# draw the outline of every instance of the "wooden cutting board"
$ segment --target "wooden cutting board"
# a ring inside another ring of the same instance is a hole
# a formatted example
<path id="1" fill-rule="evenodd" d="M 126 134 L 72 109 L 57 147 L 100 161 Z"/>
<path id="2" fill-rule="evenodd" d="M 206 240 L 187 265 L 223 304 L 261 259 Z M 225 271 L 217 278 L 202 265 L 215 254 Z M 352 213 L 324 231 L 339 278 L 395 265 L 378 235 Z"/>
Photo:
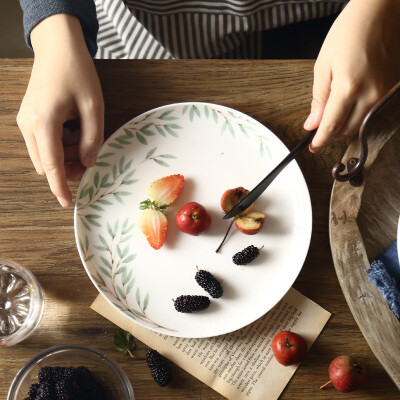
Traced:
<path id="1" fill-rule="evenodd" d="M 367 280 L 367 276 L 364 270 L 370 268 L 371 261 L 388 248 L 396 238 L 400 207 L 400 91 L 398 91 L 385 106 L 378 110 L 376 116 L 368 128 L 369 155 L 363 171 L 363 185 L 354 188 L 348 183 L 335 182 L 332 191 L 330 209 L 330 241 L 335 268 L 343 292 L 354 317 L 372 350 L 396 385 L 400 390 L 400 323 L 391 311 L 377 288 Z M 343 163 L 352 157 L 358 157 L 358 141 L 355 140 L 349 147 L 343 158 Z"/>

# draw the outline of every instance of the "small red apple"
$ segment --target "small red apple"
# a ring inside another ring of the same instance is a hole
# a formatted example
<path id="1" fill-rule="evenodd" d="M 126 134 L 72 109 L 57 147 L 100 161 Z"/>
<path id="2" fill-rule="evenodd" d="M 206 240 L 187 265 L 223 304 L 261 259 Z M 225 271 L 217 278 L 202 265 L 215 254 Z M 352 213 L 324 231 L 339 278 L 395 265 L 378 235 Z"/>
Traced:
<path id="1" fill-rule="evenodd" d="M 307 345 L 305 340 L 299 335 L 295 333 L 288 331 L 282 331 L 276 335 L 272 341 L 271 346 L 276 359 L 279 363 L 285 366 L 296 364 L 304 360 L 306 356 L 307 352 Z"/>
<path id="2" fill-rule="evenodd" d="M 266 216 L 264 213 L 253 211 L 243 216 L 241 216 L 235 219 L 235 224 L 238 230 L 244 234 L 253 235 L 258 233 L 262 229 Z"/>
<path id="3" fill-rule="evenodd" d="M 329 375 L 330 381 L 321 387 L 322 388 L 331 383 L 333 384 L 336 389 L 342 392 L 349 392 L 353 391 L 357 389 L 365 382 L 366 378 L 366 370 L 362 363 L 354 358 L 346 355 L 342 355 L 334 359 L 330 365 L 329 370 Z"/>
<path id="4" fill-rule="evenodd" d="M 178 228 L 183 232 L 187 233 L 191 235 L 197 236 L 206 231 L 210 226 L 212 221 L 211 217 L 206 210 L 202 205 L 196 202 L 190 202 L 185 205 L 177 212 L 176 217 L 176 223 Z"/>
<path id="5" fill-rule="evenodd" d="M 237 188 L 226 190 L 223 194 L 221 198 L 221 207 L 224 212 L 227 213 L 243 199 L 249 192 L 249 190 L 245 189 L 242 187 L 237 187 Z M 244 215 L 248 214 L 252 209 L 253 208 L 253 204 L 240 214 L 241 216 Z"/>

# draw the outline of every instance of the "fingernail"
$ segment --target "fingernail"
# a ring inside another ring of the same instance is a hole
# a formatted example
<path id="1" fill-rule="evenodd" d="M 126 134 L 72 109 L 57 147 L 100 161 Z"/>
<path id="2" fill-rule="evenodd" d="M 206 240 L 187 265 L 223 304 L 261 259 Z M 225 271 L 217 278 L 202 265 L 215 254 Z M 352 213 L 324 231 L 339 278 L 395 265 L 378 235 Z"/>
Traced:
<path id="1" fill-rule="evenodd" d="M 63 208 L 65 208 L 69 206 L 68 202 L 63 198 L 59 197 L 57 197 L 57 199 L 60 204 Z"/>
<path id="2" fill-rule="evenodd" d="M 90 167 L 94 166 L 97 160 L 97 153 L 90 153 L 84 157 L 84 162 L 85 166 Z"/>
<path id="3" fill-rule="evenodd" d="M 314 126 L 315 121 L 316 117 L 316 114 L 314 113 L 310 113 L 304 124 L 304 128 L 308 130 L 308 129 L 312 129 Z"/>

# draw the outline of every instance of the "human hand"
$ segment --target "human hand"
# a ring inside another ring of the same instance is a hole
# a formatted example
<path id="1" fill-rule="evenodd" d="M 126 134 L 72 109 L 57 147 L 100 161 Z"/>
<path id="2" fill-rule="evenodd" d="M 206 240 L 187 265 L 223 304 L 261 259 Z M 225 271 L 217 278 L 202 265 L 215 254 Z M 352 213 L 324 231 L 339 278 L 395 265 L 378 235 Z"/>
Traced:
<path id="1" fill-rule="evenodd" d="M 91 57 L 87 49 L 79 20 L 75 17 L 64 14 L 58 14 L 47 18 L 41 22 L 32 30 L 31 40 L 35 55 L 31 77 L 17 117 L 17 122 L 25 140 L 30 157 L 38 174 L 46 176 L 51 190 L 63 207 L 68 207 L 71 203 L 72 197 L 66 181 L 80 178 L 87 167 L 96 164 L 97 153 L 103 141 L 104 129 L 104 103 L 100 83 Z M 71 132 L 63 127 L 64 122 L 80 117 L 80 131 Z"/>
<path id="2" fill-rule="evenodd" d="M 335 137 L 342 135 L 349 136 L 357 133 L 366 114 L 379 99 L 400 80 L 400 0 L 351 0 L 335 21 L 324 42 L 314 68 L 313 99 L 311 105 L 311 112 L 304 125 L 304 129 L 311 130 L 319 128 L 310 146 L 311 152 L 316 152 L 331 141 Z"/>

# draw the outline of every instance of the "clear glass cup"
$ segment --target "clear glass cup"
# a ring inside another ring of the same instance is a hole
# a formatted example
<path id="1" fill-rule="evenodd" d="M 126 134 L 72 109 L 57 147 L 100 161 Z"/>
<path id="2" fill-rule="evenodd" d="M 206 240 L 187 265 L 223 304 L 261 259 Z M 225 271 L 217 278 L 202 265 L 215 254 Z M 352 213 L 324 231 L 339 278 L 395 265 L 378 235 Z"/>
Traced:
<path id="1" fill-rule="evenodd" d="M 30 271 L 18 264 L 12 261 L 0 258 L 0 347 L 11 346 L 27 338 L 35 329 L 38 325 L 42 317 L 44 308 L 44 300 L 41 288 L 36 278 Z"/>
<path id="2" fill-rule="evenodd" d="M 52 347 L 46 350 L 41 353 L 28 362 L 17 374 L 10 387 L 7 400 L 22 400 L 27 396 L 28 390 L 30 385 L 37 382 L 38 371 L 45 366 L 51 366 L 72 367 L 85 366 L 91 371 L 94 377 L 102 386 L 106 392 L 108 400 L 134 400 L 134 393 L 130 382 L 124 371 L 116 362 L 100 351 L 92 347 L 79 345 L 64 345 Z"/>

